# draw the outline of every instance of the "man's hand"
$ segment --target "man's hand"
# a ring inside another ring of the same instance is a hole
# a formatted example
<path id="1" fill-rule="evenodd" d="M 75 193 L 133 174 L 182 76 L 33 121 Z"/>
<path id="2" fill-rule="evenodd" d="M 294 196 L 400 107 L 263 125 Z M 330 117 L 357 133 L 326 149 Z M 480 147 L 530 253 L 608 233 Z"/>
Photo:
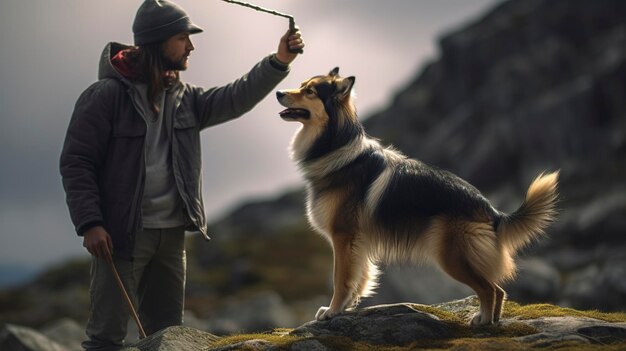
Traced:
<path id="1" fill-rule="evenodd" d="M 88 230 L 84 233 L 84 237 L 83 246 L 88 250 L 90 254 L 94 256 L 105 260 L 110 263 L 112 260 L 113 244 L 110 236 L 102 226 L 97 226 Z"/>
<path id="2" fill-rule="evenodd" d="M 289 49 L 295 50 L 299 50 L 304 48 L 305 44 L 303 40 L 298 26 L 295 27 L 295 31 L 293 34 L 289 31 L 281 38 L 276 55 L 276 58 L 281 62 L 285 64 L 289 64 L 296 58 L 298 54 L 290 51 Z"/>

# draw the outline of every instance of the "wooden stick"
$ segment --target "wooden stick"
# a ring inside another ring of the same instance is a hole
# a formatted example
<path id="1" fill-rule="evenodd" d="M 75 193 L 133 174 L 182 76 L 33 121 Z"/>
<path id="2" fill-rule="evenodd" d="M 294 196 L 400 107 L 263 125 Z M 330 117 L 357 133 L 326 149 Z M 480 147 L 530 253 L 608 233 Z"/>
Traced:
<path id="1" fill-rule="evenodd" d="M 240 1 L 234 0 L 221 0 L 228 3 L 229 3 L 251 8 L 258 11 L 272 14 L 274 15 L 283 17 L 293 19 L 293 16 L 265 8 L 248 3 Z"/>
<path id="2" fill-rule="evenodd" d="M 111 258 L 110 264 L 118 285 L 131 311 L 131 313 L 138 327 L 140 334 L 141 339 L 146 338 L 146 334 L 139 319 L 135 309 L 131 300 L 128 295 L 123 283 L 115 266 Z"/>
<path id="3" fill-rule="evenodd" d="M 254 10 L 271 14 L 277 16 L 283 17 L 289 19 L 290 32 L 293 33 L 295 32 L 295 20 L 293 16 L 262 7 L 241 1 L 235 0 L 221 0 L 227 3 L 234 4 L 254 9 Z M 298 53 L 302 54 L 304 49 L 292 49 L 289 47 L 289 51 L 293 53 Z"/>

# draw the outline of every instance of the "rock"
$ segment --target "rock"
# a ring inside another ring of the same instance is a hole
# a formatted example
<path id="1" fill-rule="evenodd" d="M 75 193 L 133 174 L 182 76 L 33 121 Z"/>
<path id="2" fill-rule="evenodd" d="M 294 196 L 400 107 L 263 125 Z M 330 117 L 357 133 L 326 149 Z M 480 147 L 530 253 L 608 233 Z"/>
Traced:
<path id="1" fill-rule="evenodd" d="M 189 310 L 185 310 L 184 313 L 183 322 L 183 326 L 197 329 L 202 330 L 210 330 L 209 327 L 209 323 L 206 321 L 197 317 L 194 312 Z"/>
<path id="2" fill-rule="evenodd" d="M 317 340 L 303 340 L 301 341 L 297 341 L 290 345 L 289 351 L 328 351 L 332 350 Z"/>
<path id="3" fill-rule="evenodd" d="M 514 340 L 524 343 L 531 343 L 539 347 L 547 347 L 555 343 L 564 342 L 572 342 L 584 344 L 590 344 L 589 340 L 581 336 L 572 334 L 567 334 L 565 335 L 557 333 L 542 332 L 521 337 L 514 338 Z"/>
<path id="4" fill-rule="evenodd" d="M 606 344 L 610 344 L 622 342 L 626 341 L 626 323 L 622 323 L 621 325 L 606 325 L 608 324 L 580 328 L 576 331 L 578 334 L 586 337 L 592 340 L 597 343 Z"/>
<path id="5" fill-rule="evenodd" d="M 552 302 L 556 302 L 559 293 L 560 279 L 559 272 L 551 265 L 541 258 L 518 259 L 518 275 L 514 281 L 503 286 L 505 290 L 511 292 L 507 295 L 512 299 L 524 303 L 528 303 L 536 301 Z"/>
<path id="6" fill-rule="evenodd" d="M 519 284 L 510 284 L 508 292 L 521 301 L 551 301 L 581 308 L 600 308 L 605 310 L 625 310 L 626 299 L 616 291 L 605 295 L 606 299 L 597 297 L 598 287 L 613 290 L 612 285 L 602 285 L 597 280 L 606 279 L 606 284 L 615 271 L 604 262 L 615 256 L 614 246 L 626 250 L 622 233 L 626 230 L 626 105 L 621 100 L 626 94 L 623 78 L 626 75 L 626 4 L 612 0 L 576 1 L 575 4 L 548 0 L 503 1 L 490 12 L 440 39 L 441 57 L 426 66 L 413 82 L 399 92 L 390 107 L 364 119 L 367 132 L 415 157 L 445 169 L 448 169 L 467 179 L 499 204 L 498 209 L 512 211 L 521 203 L 526 188 L 539 171 L 561 169 L 559 216 L 532 254 L 553 268 L 536 266 L 533 262 L 526 273 L 522 266 Z M 583 270 L 604 276 L 603 270 L 608 269 L 606 278 L 592 277 L 592 284 L 584 284 Z M 573 284 L 566 279 L 571 275 L 581 275 Z M 570 251 L 553 260 L 552 253 Z M 439 294 L 444 284 L 431 288 Z M 598 26 L 597 19 L 603 18 L 606 25 Z M 548 280 L 556 275 L 557 286 Z"/>
<path id="7" fill-rule="evenodd" d="M 375 306 L 344 313 L 326 321 L 312 321 L 292 331 L 291 335 L 307 337 L 330 336 L 344 336 L 356 341 L 362 341 L 373 344 L 383 344 L 406 345 L 414 341 L 422 339 L 439 339 L 453 336 L 453 329 L 449 324 L 430 314 L 418 311 L 407 304 L 387 305 Z"/>
<path id="8" fill-rule="evenodd" d="M 617 254 L 599 260 L 581 269 L 569 272 L 569 277 L 566 281 L 563 288 L 561 304 L 581 309 L 620 310 L 626 298 L 626 282 L 623 280 L 626 275 L 626 254 Z"/>
<path id="9" fill-rule="evenodd" d="M 450 313 L 470 316 L 478 312 L 479 304 L 479 300 L 476 295 L 472 295 L 461 299 L 451 301 L 432 305 L 434 307 Z"/>
<path id="10" fill-rule="evenodd" d="M 406 304 L 382 305 L 344 313 L 326 321 L 312 321 L 294 330 L 289 334 L 319 340 L 337 336 L 350 338 L 355 342 L 364 342 L 375 345 L 392 345 L 399 346 L 414 345 L 420 341 L 432 343 L 436 340 L 457 340 L 461 338 L 477 338 L 511 336 L 511 342 L 518 342 L 526 344 L 528 348 L 541 348 L 562 343 L 575 344 L 597 344 L 606 345 L 617 344 L 626 346 L 626 322 L 615 323 L 582 316 L 551 316 L 531 318 L 521 315 L 503 318 L 499 326 L 470 327 L 460 322 L 478 311 L 478 300 L 474 295 L 463 299 L 422 307 L 430 307 L 454 314 L 455 318 L 451 320 L 443 320 L 431 314 L 418 311 L 419 306 Z M 560 313 L 558 307 L 553 307 L 557 312 L 545 310 L 545 314 Z"/>
<path id="11" fill-rule="evenodd" d="M 70 351 L 69 348 L 54 341 L 44 335 L 33 329 L 26 327 L 9 324 L 6 324 L 0 332 L 0 350 L 15 351 Z"/>
<path id="12" fill-rule="evenodd" d="M 265 340 L 259 339 L 252 339 L 254 340 L 249 340 L 213 349 L 210 351 L 235 351 L 239 350 L 260 351 L 267 351 L 275 349 L 275 345 Z"/>
<path id="13" fill-rule="evenodd" d="M 465 285 L 456 281 L 432 265 L 415 265 L 413 266 L 404 265 L 400 266 L 395 266 L 385 267 L 380 278 L 380 283 L 375 295 L 369 298 L 364 299 L 362 303 L 361 307 L 387 304 L 402 301 L 414 301 L 423 304 L 432 304 L 451 300 L 461 298 L 473 293 L 471 289 Z M 439 292 L 437 295 L 433 294 L 433 289 Z"/>
<path id="14" fill-rule="evenodd" d="M 153 334 L 144 339 L 128 345 L 125 351 L 170 351 L 193 350 L 206 350 L 218 338 L 210 333 L 187 327 L 175 326 L 169 327 Z"/>
<path id="15" fill-rule="evenodd" d="M 267 291 L 258 294 L 247 300 L 241 301 L 231 301 L 214 315 L 208 322 L 211 331 L 217 334 L 228 334 L 236 332 L 256 332 L 268 330 L 280 325 L 284 327 L 292 327 L 296 325 L 296 319 L 293 313 L 284 303 L 281 297 L 274 292 Z"/>
<path id="16" fill-rule="evenodd" d="M 396 304 L 375 306 L 346 312 L 325 321 L 312 321 L 292 330 L 278 329 L 261 334 L 237 335 L 221 338 L 207 332 L 183 326 L 170 327 L 129 345 L 123 351 L 172 351 L 177 350 L 233 351 L 238 350 L 267 351 L 320 351 L 362 349 L 377 349 L 381 346 L 404 349 L 419 349 L 425 347 L 433 349 L 563 349 L 588 345 L 608 345 L 614 350 L 626 348 L 626 314 L 613 313 L 583 312 L 545 304 L 524 306 L 509 302 L 505 304 L 505 314 L 500 323 L 492 326 L 470 327 L 466 321 L 478 309 L 478 300 L 474 295 L 465 298 L 434 305 Z M 0 350 L 23 351 L 70 351 L 68 349 L 27 328 L 8 326 L 0 335 Z M 26 331 L 31 334 L 29 340 L 39 338 L 38 343 L 7 343 L 7 335 L 22 335 Z"/>
<path id="17" fill-rule="evenodd" d="M 40 329 L 41 333 L 60 344 L 67 346 L 68 349 L 72 351 L 79 351 L 83 350 L 81 344 L 86 338 L 84 326 L 79 325 L 76 321 L 68 318 L 64 318 L 45 325 Z"/>
<path id="18" fill-rule="evenodd" d="M 626 342 L 626 323 L 609 323 L 591 318 L 566 316 L 564 317 L 544 317 L 533 319 L 523 320 L 523 323 L 530 325 L 542 332 L 513 339 L 527 343 L 539 343 L 534 346 L 544 347 L 558 342 L 567 341 L 573 341 L 582 343 L 609 344 Z"/>

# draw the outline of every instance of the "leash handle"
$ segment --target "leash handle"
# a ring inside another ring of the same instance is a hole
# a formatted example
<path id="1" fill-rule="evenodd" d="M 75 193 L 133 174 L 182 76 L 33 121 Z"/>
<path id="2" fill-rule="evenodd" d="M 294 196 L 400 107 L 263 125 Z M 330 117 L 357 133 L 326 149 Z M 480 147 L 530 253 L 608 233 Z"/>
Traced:
<path id="1" fill-rule="evenodd" d="M 290 34 L 292 34 L 296 32 L 295 25 L 295 21 L 294 17 L 290 16 L 289 17 L 289 26 Z M 301 54 L 303 53 L 303 49 L 292 49 L 290 46 L 289 51 L 292 53 L 297 53 Z"/>

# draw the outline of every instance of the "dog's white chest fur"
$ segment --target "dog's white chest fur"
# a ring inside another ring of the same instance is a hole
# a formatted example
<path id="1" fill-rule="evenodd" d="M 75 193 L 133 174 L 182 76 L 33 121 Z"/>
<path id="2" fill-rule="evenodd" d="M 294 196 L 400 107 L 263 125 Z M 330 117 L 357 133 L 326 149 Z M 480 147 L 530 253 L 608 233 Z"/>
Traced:
<path id="1" fill-rule="evenodd" d="M 338 206 L 337 202 L 333 196 L 328 196 L 322 195 L 314 198 L 309 184 L 307 187 L 308 198 L 307 203 L 307 217 L 312 227 L 317 231 L 325 235 L 330 241 L 330 232 L 333 220 Z"/>

